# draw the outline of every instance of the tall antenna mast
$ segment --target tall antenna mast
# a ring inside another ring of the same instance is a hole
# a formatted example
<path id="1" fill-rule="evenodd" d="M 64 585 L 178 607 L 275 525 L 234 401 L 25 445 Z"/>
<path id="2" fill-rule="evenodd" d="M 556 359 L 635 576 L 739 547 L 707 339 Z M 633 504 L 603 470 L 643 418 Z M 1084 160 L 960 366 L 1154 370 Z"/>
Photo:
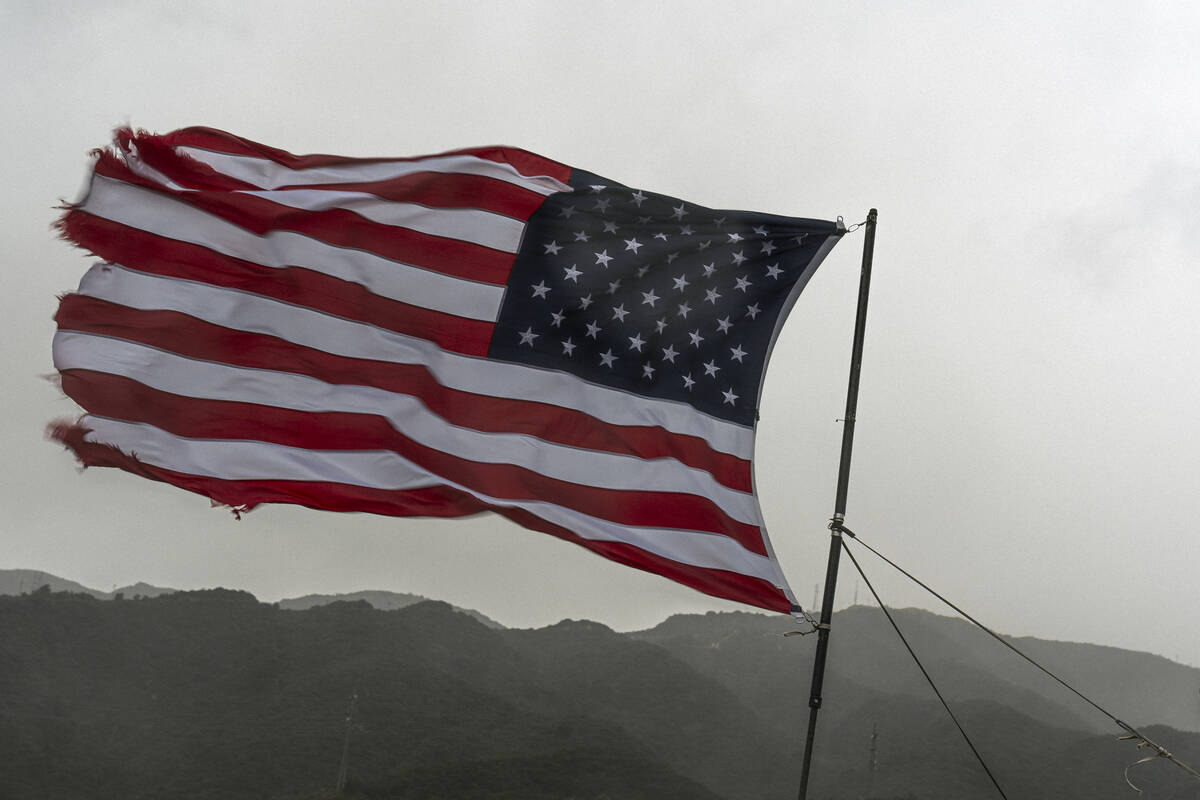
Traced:
<path id="1" fill-rule="evenodd" d="M 873 723 L 870 743 L 868 771 L 868 785 L 865 797 L 868 798 L 872 797 L 874 793 L 874 786 L 875 774 L 878 762 L 877 759 L 877 743 L 878 735 L 877 724 Z"/>
<path id="2" fill-rule="evenodd" d="M 349 747 L 353 723 L 353 719 L 357 698 L 356 690 L 349 699 L 345 722 L 345 731 L 343 747 L 335 791 L 339 796 L 343 793 L 347 780 Z"/>

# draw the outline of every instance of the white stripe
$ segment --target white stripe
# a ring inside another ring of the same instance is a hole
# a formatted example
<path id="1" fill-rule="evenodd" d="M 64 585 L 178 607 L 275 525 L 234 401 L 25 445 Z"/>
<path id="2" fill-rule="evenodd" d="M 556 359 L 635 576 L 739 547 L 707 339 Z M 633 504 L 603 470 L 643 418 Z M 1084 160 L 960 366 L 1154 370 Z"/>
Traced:
<path id="1" fill-rule="evenodd" d="M 285 480 L 331 482 L 363 487 L 401 490 L 423 488 L 439 485 L 442 481 L 389 451 L 315 451 L 258 441 L 185 439 L 144 423 L 130 423 L 86 414 L 78 424 L 91 431 L 84 437 L 86 441 L 112 445 L 146 464 L 198 476 L 229 480 Z"/>
<path id="2" fill-rule="evenodd" d="M 115 265 L 97 264 L 84 275 L 78 293 L 138 309 L 176 311 L 223 327 L 279 337 L 292 343 L 347 357 L 425 366 L 445 387 L 472 393 L 521 400 L 530 400 L 577 410 L 612 425 L 659 426 L 672 433 L 700 437 L 717 451 L 748 459 L 753 448 L 753 429 L 703 414 L 686 404 L 637 396 L 587 382 L 565 373 L 449 353 L 428 341 L 254 295 L 200 283 L 144 274 Z"/>
<path id="3" fill-rule="evenodd" d="M 292 266 L 301 267 L 359 284 L 378 295 L 462 317 L 493 322 L 497 319 L 505 287 L 464 280 L 420 267 L 389 260 L 366 251 L 336 247 L 304 235 L 288 231 L 271 231 L 263 237 L 160 193 L 97 175 L 81 210 L 90 214 L 167 238 L 202 246 L 219 253 L 276 269 Z"/>
<path id="4" fill-rule="evenodd" d="M 225 175 L 265 189 L 274 189 L 282 186 L 383 181 L 421 172 L 454 173 L 494 178 L 543 195 L 573 190 L 569 185 L 547 175 L 523 175 L 510 164 L 468 155 L 433 156 L 407 161 L 382 161 L 355 163 L 295 170 L 264 158 L 230 154 L 188 146 L 178 146 L 177 152 L 202 162 Z"/>
<path id="5" fill-rule="evenodd" d="M 668 559 L 699 568 L 725 570 L 765 580 L 778 587 L 787 586 L 777 563 L 768 558 L 752 553 L 727 536 L 693 531 L 622 526 L 541 501 L 518 501 L 493 498 L 431 475 L 391 451 L 314 451 L 261 442 L 236 440 L 201 440 L 178 437 L 149 425 L 122 422 L 86 415 L 79 423 L 90 431 L 84 440 L 113 446 L 147 464 L 183 473 L 235 480 L 303 480 L 331 482 L 384 490 L 404 490 L 444 484 L 468 493 L 491 505 L 523 509 L 589 540 L 623 542 Z"/>
<path id="6" fill-rule="evenodd" d="M 377 415 L 386 419 L 396 431 L 420 444 L 471 462 L 514 465 L 551 478 L 604 489 L 688 494 L 708 499 L 736 521 L 758 526 L 760 522 L 755 496 L 729 488 L 717 482 L 710 473 L 669 458 L 647 460 L 625 455 L 566 446 L 523 434 L 483 432 L 450 424 L 414 397 L 367 386 L 333 385 L 308 376 L 195 360 L 132 342 L 77 332 L 59 331 L 54 338 L 54 363 L 57 370 L 88 369 L 129 378 L 152 388 L 185 397 L 257 404 L 313 413 L 334 412 Z"/>
<path id="7" fill-rule="evenodd" d="M 251 195 L 293 208 L 316 212 L 331 209 L 345 209 L 379 224 L 404 228 L 436 236 L 455 239 L 514 254 L 518 251 L 525 225 L 521 220 L 499 214 L 472 208 L 433 208 L 414 203 L 389 201 L 364 192 L 311 189 L 264 191 L 239 191 L 229 193 Z"/>

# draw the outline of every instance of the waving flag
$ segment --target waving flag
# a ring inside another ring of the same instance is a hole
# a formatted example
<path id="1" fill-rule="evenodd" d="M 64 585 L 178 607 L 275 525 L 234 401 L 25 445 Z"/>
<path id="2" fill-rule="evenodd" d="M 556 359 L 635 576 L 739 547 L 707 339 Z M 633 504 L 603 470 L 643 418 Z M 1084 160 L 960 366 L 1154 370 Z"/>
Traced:
<path id="1" fill-rule="evenodd" d="M 87 466 L 112 466 L 188 489 L 240 510 L 271 502 L 392 515 L 456 517 L 488 511 L 717 596 L 784 612 L 797 608 L 766 536 L 751 477 L 756 407 L 770 348 L 791 304 L 844 229 L 837 223 L 707 208 L 623 185 L 518 149 L 492 146 L 411 159 L 298 156 L 205 127 L 159 135 L 119 130 L 114 146 L 98 154 L 86 197 L 66 210 L 60 224 L 64 237 L 102 259 L 60 303 L 53 355 L 65 392 L 87 411 L 76 423 L 52 430 Z"/>

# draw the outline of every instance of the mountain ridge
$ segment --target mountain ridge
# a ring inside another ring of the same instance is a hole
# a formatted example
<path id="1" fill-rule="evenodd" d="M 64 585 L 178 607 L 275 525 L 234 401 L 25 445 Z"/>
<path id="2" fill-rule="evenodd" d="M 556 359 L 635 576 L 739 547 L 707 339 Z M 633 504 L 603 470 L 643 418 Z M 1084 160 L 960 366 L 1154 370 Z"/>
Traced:
<path id="1" fill-rule="evenodd" d="M 29 569 L 0 569 L 0 596 L 27 594 L 47 585 L 51 590 L 88 594 L 102 600 L 113 600 L 119 595 L 124 599 L 139 597 L 150 598 L 186 590 L 152 585 L 141 581 L 106 592 L 85 586 L 77 582 L 42 571 Z M 304 610 L 321 605 L 362 600 L 380 610 L 395 610 L 432 599 L 420 595 L 382 590 L 362 590 L 340 594 L 309 594 L 294 598 L 283 598 L 275 604 L 287 610 Z M 488 627 L 499 628 L 504 626 L 480 612 L 452 605 L 456 611 L 473 617 Z"/>
<path id="2" fill-rule="evenodd" d="M 6 766 L 0 797 L 152 797 L 310 800 L 327 797 L 349 731 L 350 798 L 544 798 L 793 798 L 802 737 L 812 637 L 780 637 L 785 619 L 746 614 L 677 617 L 635 636 L 589 621 L 567 621 L 535 629 L 494 629 L 435 600 L 383 612 L 360 600 L 287 611 L 244 592 L 216 589 L 105 602 L 89 594 L 43 591 L 0 598 L 0 763 Z M 936 701 L 860 670 L 842 671 L 850 651 L 832 652 L 812 790 L 826 800 L 911 797 L 920 800 L 982 800 L 995 794 Z M 1062 800 L 1121 800 L 1129 795 L 1121 770 L 1142 755 L 1129 744 L 1079 728 L 1067 715 L 1061 725 L 1023 713 L 1024 694 L 982 699 L 966 693 L 951 702 L 1010 796 Z M 1177 769 L 1158 761 L 1138 768 L 1135 777 L 1147 800 L 1197 800 L 1200 795 Z M 1159 738 L 1186 762 L 1200 762 L 1200 734 L 1164 728 Z M 874 628 L 841 611 L 834 624 L 874 636 Z M 936 615 L 899 614 L 901 624 L 928 624 L 939 624 Z M 878 769 L 868 768 L 867 749 L 874 731 L 878 741 Z M 953 658 L 931 659 L 953 679 Z"/>

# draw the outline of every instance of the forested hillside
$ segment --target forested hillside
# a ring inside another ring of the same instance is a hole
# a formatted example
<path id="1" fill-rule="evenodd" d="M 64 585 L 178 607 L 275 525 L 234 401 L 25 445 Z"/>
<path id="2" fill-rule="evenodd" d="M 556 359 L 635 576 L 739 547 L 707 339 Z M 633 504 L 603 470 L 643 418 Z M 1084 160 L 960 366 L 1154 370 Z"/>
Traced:
<path id="1" fill-rule="evenodd" d="M 619 634 L 592 622 L 566 622 L 539 630 L 496 630 L 442 603 L 423 602 L 387 612 L 356 601 L 288 611 L 241 592 L 215 590 L 116 600 L 44 590 L 18 597 L 0 597 L 0 798 L 259 798 L 307 800 L 332 796 L 347 739 L 347 712 L 354 698 L 347 754 L 347 797 L 370 798 L 793 798 L 804 725 L 811 637 L 782 638 L 788 620 L 745 613 L 680 617 L 638 634 Z M 819 798 L 990 798 L 996 795 L 941 710 L 890 655 L 891 642 L 878 636 L 863 608 L 840 613 L 812 789 Z M 953 654 L 959 634 L 951 621 L 913 611 L 904 620 L 942 637 L 932 660 L 1009 797 L 1097 800 L 1133 797 L 1122 770 L 1142 755 L 1059 698 L 1042 702 L 1042 690 L 1004 678 L 981 652 Z M 1131 774 L 1149 798 L 1200 799 L 1200 785 L 1167 763 L 1138 766 Z M 1154 729 L 1183 759 L 1200 762 L 1200 734 Z M 876 769 L 868 767 L 871 728 L 877 729 Z"/>

